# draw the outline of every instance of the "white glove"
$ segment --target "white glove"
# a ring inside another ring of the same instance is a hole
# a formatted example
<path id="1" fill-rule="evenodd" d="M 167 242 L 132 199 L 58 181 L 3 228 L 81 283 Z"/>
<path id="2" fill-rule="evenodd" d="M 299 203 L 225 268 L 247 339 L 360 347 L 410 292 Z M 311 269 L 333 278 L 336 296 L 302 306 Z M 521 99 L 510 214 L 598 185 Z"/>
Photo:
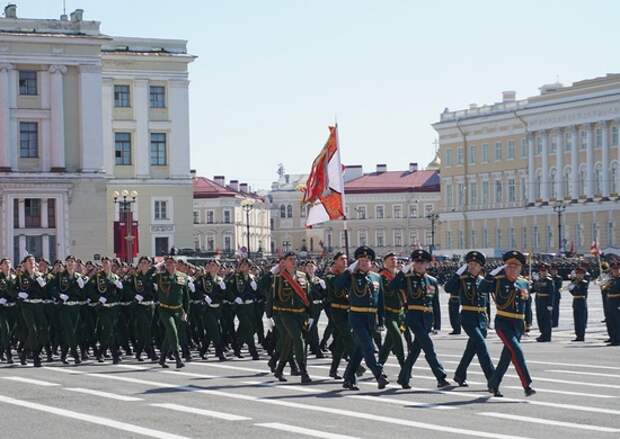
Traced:
<path id="1" fill-rule="evenodd" d="M 37 277 L 36 279 L 37 283 L 41 286 L 39 287 L 44 287 L 46 284 L 45 280 L 41 277 Z"/>
<path id="2" fill-rule="evenodd" d="M 222 280 L 221 279 L 218 283 L 218 284 L 220 288 L 220 289 L 224 290 L 226 289 L 226 285 L 224 281 Z"/>
<path id="3" fill-rule="evenodd" d="M 239 305 L 243 304 L 243 302 L 241 298 L 240 297 L 236 297 L 238 298 L 235 298 L 234 303 L 238 304 Z"/>
<path id="4" fill-rule="evenodd" d="M 144 299 L 143 295 L 137 294 L 134 296 L 135 298 L 138 302 L 142 302 Z"/>
<path id="5" fill-rule="evenodd" d="M 405 266 L 400 270 L 405 274 L 406 274 L 410 272 L 413 266 L 413 263 L 409 263 L 409 264 Z"/>
<path id="6" fill-rule="evenodd" d="M 493 276 L 495 276 L 499 273 L 504 269 L 506 268 L 506 266 L 505 264 L 496 268 L 489 273 Z"/>
<path id="7" fill-rule="evenodd" d="M 122 282 L 118 280 L 115 280 L 114 282 L 115 286 L 119 289 L 122 289 L 123 287 Z"/>
<path id="8" fill-rule="evenodd" d="M 212 303 L 212 299 L 207 295 L 205 295 L 204 298 L 205 302 L 209 305 L 213 304 Z"/>
<path id="9" fill-rule="evenodd" d="M 280 267 L 279 265 L 275 265 L 275 266 L 271 268 L 270 272 L 275 275 L 276 273 L 277 275 L 280 271 Z"/>
<path id="10" fill-rule="evenodd" d="M 0 305 L 5 305 L 7 302 L 8 301 L 4 298 L 0 298 Z"/>
<path id="11" fill-rule="evenodd" d="M 552 311 L 553 309 L 553 307 L 552 306 L 548 306 L 547 309 L 548 311 Z"/>
<path id="12" fill-rule="evenodd" d="M 257 282 L 256 284 L 255 280 L 252 280 L 250 284 L 251 288 L 255 291 L 257 290 Z"/>
<path id="13" fill-rule="evenodd" d="M 29 294 L 25 292 L 19 292 L 18 295 L 19 298 L 23 300 L 26 300 L 29 296 Z"/>
<path id="14" fill-rule="evenodd" d="M 575 287 L 575 284 L 572 283 L 567 286 L 568 291 L 572 291 Z"/>
<path id="15" fill-rule="evenodd" d="M 536 281 L 540 279 L 540 277 L 539 273 L 533 273 L 532 275 L 532 279 Z"/>
<path id="16" fill-rule="evenodd" d="M 347 269 L 349 272 L 354 273 L 357 269 L 359 263 L 357 259 L 356 261 L 351 264 Z"/>
<path id="17" fill-rule="evenodd" d="M 59 296 L 62 301 L 65 302 L 69 299 L 69 296 L 65 294 L 60 294 Z"/>
<path id="18" fill-rule="evenodd" d="M 106 298 L 102 296 L 102 297 L 99 298 L 99 302 L 102 304 L 105 304 L 107 302 L 107 298 Z"/>
<path id="19" fill-rule="evenodd" d="M 318 282 L 322 289 L 326 289 L 326 284 L 324 280 L 323 279 L 319 279 L 319 282 Z"/>
<path id="20" fill-rule="evenodd" d="M 80 289 L 83 289 L 85 284 L 84 285 L 84 280 L 80 277 L 77 278 L 77 283 Z"/>
<path id="21" fill-rule="evenodd" d="M 158 291 L 158 286 L 155 282 L 155 284 L 153 284 L 153 287 L 155 291 Z"/>
<path id="22" fill-rule="evenodd" d="M 191 281 L 189 282 L 188 283 L 188 287 L 192 293 L 195 292 L 195 286 L 193 282 Z"/>
<path id="23" fill-rule="evenodd" d="M 271 318 L 269 319 L 267 319 L 265 323 L 265 328 L 266 326 L 267 330 L 273 330 L 275 326 L 274 320 Z"/>
<path id="24" fill-rule="evenodd" d="M 314 319 L 313 318 L 309 318 L 308 321 L 308 327 L 309 329 L 312 328 L 314 321 Z"/>
<path id="25" fill-rule="evenodd" d="M 457 275 L 461 276 L 467 270 L 468 266 L 468 264 L 463 264 L 456 272 Z"/>

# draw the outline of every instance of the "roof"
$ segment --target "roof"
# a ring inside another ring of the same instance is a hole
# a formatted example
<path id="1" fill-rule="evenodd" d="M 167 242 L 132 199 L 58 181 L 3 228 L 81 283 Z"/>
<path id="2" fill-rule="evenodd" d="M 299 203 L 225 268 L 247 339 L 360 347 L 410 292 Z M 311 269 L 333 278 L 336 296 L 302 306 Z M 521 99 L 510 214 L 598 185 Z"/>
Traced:
<path id="1" fill-rule="evenodd" d="M 236 191 L 229 186 L 223 186 L 208 178 L 204 177 L 198 177 L 193 178 L 193 198 L 197 199 L 235 197 L 250 197 L 262 201 L 261 197 L 254 193 L 248 193 L 240 191 Z"/>
<path id="2" fill-rule="evenodd" d="M 345 193 L 384 193 L 388 192 L 392 193 L 403 192 L 439 192 L 440 188 L 440 183 L 439 172 L 436 170 L 420 170 L 416 171 L 395 171 L 377 172 L 369 173 L 349 181 L 345 183 Z"/>

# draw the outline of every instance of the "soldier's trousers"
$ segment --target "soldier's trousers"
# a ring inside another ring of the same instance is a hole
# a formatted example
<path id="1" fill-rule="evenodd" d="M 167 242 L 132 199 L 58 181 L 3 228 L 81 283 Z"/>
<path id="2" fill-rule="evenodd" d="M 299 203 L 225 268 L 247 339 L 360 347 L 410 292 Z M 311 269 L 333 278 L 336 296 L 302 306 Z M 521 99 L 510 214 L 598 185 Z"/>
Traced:
<path id="1" fill-rule="evenodd" d="M 492 363 L 485 340 L 487 336 L 486 322 L 481 322 L 478 315 L 475 319 L 470 316 L 462 315 L 462 326 L 469 338 L 467 342 L 465 350 L 454 375 L 454 379 L 458 382 L 465 381 L 467 377 L 467 370 L 474 356 L 477 356 L 482 370 L 487 380 L 489 380 L 493 374 L 495 369 Z"/>
<path id="2" fill-rule="evenodd" d="M 205 328 L 206 326 L 205 337 L 203 340 L 203 349 L 205 348 L 212 342 L 217 352 L 223 351 L 223 342 L 220 323 L 221 319 L 221 309 L 218 307 L 209 306 L 206 311 L 205 316 Z"/>
<path id="3" fill-rule="evenodd" d="M 237 333 L 237 340 L 236 349 L 240 349 L 246 343 L 250 351 L 256 350 L 254 338 L 255 328 L 255 316 L 254 303 L 249 304 L 239 305 L 237 309 L 237 315 L 239 322 Z"/>
<path id="4" fill-rule="evenodd" d="M 62 345 L 64 349 L 76 349 L 78 342 L 78 333 L 80 322 L 80 305 L 65 305 L 60 305 L 59 316 L 61 328 L 62 340 Z"/>
<path id="5" fill-rule="evenodd" d="M 332 313 L 334 325 L 334 351 L 333 349 L 331 368 L 333 369 L 337 369 L 340 363 L 342 358 L 345 354 L 351 356 L 353 349 L 353 341 L 351 333 L 351 329 L 348 320 L 347 312 L 338 310 L 339 311 L 332 310 Z"/>
<path id="6" fill-rule="evenodd" d="M 453 332 L 460 334 L 461 332 L 461 327 L 460 304 L 460 298 L 457 296 L 450 296 L 448 304 L 449 318 L 450 322 Z"/>
<path id="7" fill-rule="evenodd" d="M 381 365 L 384 365 L 391 351 L 394 353 L 401 367 L 403 366 L 405 358 L 404 357 L 404 350 L 400 327 L 401 321 L 400 315 L 393 312 L 386 311 L 385 321 L 384 324 L 386 328 L 386 336 L 382 346 L 379 352 L 378 360 Z"/>
<path id="8" fill-rule="evenodd" d="M 181 310 L 170 310 L 159 308 L 159 315 L 160 321 L 164 330 L 164 335 L 161 348 L 162 355 L 170 353 L 178 352 L 180 343 L 180 337 L 184 337 L 183 333 L 180 329 L 184 322 L 183 322 L 181 318 L 183 311 Z"/>
<path id="9" fill-rule="evenodd" d="M 323 303 L 325 313 L 328 319 L 328 323 L 324 331 L 320 343 L 320 347 L 324 347 L 331 336 L 333 336 L 334 326 L 333 319 L 331 316 L 331 309 L 329 304 L 325 300 Z"/>
<path id="10" fill-rule="evenodd" d="M 521 383 L 524 388 L 528 387 L 532 382 L 520 344 L 520 340 L 523 332 L 523 321 L 501 317 L 496 317 L 495 322 L 495 329 L 497 334 L 503 342 L 504 346 L 498 363 L 494 373 L 488 383 L 490 388 L 498 388 L 511 360 L 515 368 L 520 379 Z"/>
<path id="11" fill-rule="evenodd" d="M 552 312 L 551 297 L 539 297 L 538 294 L 535 300 L 537 324 L 541 334 L 541 339 L 545 341 L 551 341 L 552 329 Z"/>
<path id="12" fill-rule="evenodd" d="M 54 349 L 59 346 L 62 340 L 61 337 L 61 324 L 59 315 L 59 305 L 52 303 L 46 303 L 43 305 L 48 327 L 48 335 L 49 333 L 48 341 L 46 345 L 51 345 L 52 349 Z"/>
<path id="13" fill-rule="evenodd" d="M 260 344 L 263 345 L 265 341 L 265 332 L 263 322 L 263 318 L 265 305 L 263 301 L 256 301 L 254 308 L 254 326 L 257 337 Z"/>
<path id="14" fill-rule="evenodd" d="M 0 306 L 0 351 L 3 352 L 10 348 L 11 340 L 15 330 L 16 324 L 16 319 L 17 305 L 13 304 L 13 306 Z"/>
<path id="15" fill-rule="evenodd" d="M 279 314 L 279 319 L 275 321 L 281 325 L 277 329 L 281 339 L 281 347 L 277 370 L 281 372 L 284 368 L 285 364 L 289 361 L 291 352 L 299 367 L 303 373 L 306 369 L 306 364 L 304 352 L 303 330 L 307 315 L 304 313 L 289 313 L 283 312 Z"/>
<path id="16" fill-rule="evenodd" d="M 235 311 L 233 305 L 226 303 L 222 304 L 222 335 L 225 343 L 235 345 L 235 340 L 234 319 Z"/>
<path id="17" fill-rule="evenodd" d="M 530 295 L 526 303 L 525 310 L 525 325 L 526 331 L 529 331 L 529 329 L 532 325 L 533 320 L 532 303 L 532 298 Z"/>
<path id="18" fill-rule="evenodd" d="M 433 310 L 432 317 L 433 315 L 433 329 L 437 331 L 441 331 L 441 308 L 440 304 L 439 295 L 438 296 L 437 294 L 433 296 L 433 300 L 432 304 Z"/>
<path id="19" fill-rule="evenodd" d="M 80 308 L 80 327 L 78 332 L 79 342 L 82 352 L 86 352 L 89 347 L 96 348 L 97 338 L 98 338 L 97 331 L 97 314 L 94 306 L 88 305 L 82 305 Z"/>
<path id="20" fill-rule="evenodd" d="M 110 348 L 115 356 L 116 354 L 116 327 L 118 319 L 118 311 L 117 307 L 102 307 L 98 310 L 97 329 L 99 340 L 99 345 L 100 349 L 104 354 L 106 349 Z"/>
<path id="21" fill-rule="evenodd" d="M 206 305 L 203 301 L 199 301 L 196 303 L 192 303 L 190 306 L 190 320 L 189 318 L 190 334 L 191 338 L 196 345 L 202 342 L 205 336 L 205 325 L 204 318 L 206 311 Z"/>
<path id="22" fill-rule="evenodd" d="M 584 339 L 587 325 L 587 320 L 588 316 L 586 299 L 573 299 L 573 311 L 575 331 L 576 337 L 579 339 Z"/>
<path id="23" fill-rule="evenodd" d="M 552 321 L 552 327 L 555 328 L 559 326 L 559 311 L 560 307 L 561 293 L 557 290 L 553 296 L 553 300 Z"/>
<path id="24" fill-rule="evenodd" d="M 356 383 L 356 372 L 360 365 L 363 357 L 366 364 L 373 374 L 376 379 L 379 379 L 382 373 L 382 367 L 377 361 L 374 354 L 373 335 L 375 331 L 375 323 L 376 315 L 373 313 L 355 313 L 351 312 L 349 315 L 349 322 L 352 330 L 355 346 L 343 376 L 345 382 L 352 383 Z"/>
<path id="25" fill-rule="evenodd" d="M 608 318 L 610 321 L 610 331 L 609 335 L 612 344 L 620 344 L 620 298 L 608 298 Z"/>
<path id="26" fill-rule="evenodd" d="M 134 331 L 136 342 L 135 348 L 137 353 L 148 352 L 153 349 L 153 338 L 152 333 L 154 314 L 154 305 L 152 304 L 148 305 L 138 304 L 134 306 Z"/>
<path id="27" fill-rule="evenodd" d="M 43 304 L 21 303 L 21 308 L 22 314 L 28 333 L 26 341 L 26 348 L 30 349 L 33 354 L 38 355 L 42 347 L 47 345 L 49 341 L 49 328 L 45 312 L 45 305 Z"/>
<path id="28" fill-rule="evenodd" d="M 610 301 L 607 292 L 602 293 L 602 301 L 604 316 L 605 323 L 606 327 L 610 340 L 613 339 L 612 334 L 613 331 L 612 326 L 612 321 L 610 317 L 611 310 Z"/>
<path id="29" fill-rule="evenodd" d="M 401 369 L 398 382 L 408 384 L 411 377 L 411 371 L 421 351 L 425 352 L 425 358 L 437 380 L 445 379 L 446 373 L 437 358 L 432 340 L 429 334 L 434 320 L 432 313 L 421 312 L 417 311 L 407 311 L 406 316 L 407 326 L 411 329 L 414 334 L 414 338 L 411 351 L 409 352 Z"/>
<path id="30" fill-rule="evenodd" d="M 314 322 L 308 334 L 308 343 L 312 352 L 316 355 L 320 350 L 319 344 L 318 323 L 322 309 L 322 303 L 312 303 L 311 307 L 310 316 L 314 321 Z"/>
<path id="31" fill-rule="evenodd" d="M 123 346 L 126 350 L 129 346 L 129 340 L 133 341 L 133 324 L 131 323 L 133 320 L 133 307 L 128 302 L 118 306 L 117 314 L 116 331 L 115 331 L 117 340 L 116 341 L 118 346 Z"/>

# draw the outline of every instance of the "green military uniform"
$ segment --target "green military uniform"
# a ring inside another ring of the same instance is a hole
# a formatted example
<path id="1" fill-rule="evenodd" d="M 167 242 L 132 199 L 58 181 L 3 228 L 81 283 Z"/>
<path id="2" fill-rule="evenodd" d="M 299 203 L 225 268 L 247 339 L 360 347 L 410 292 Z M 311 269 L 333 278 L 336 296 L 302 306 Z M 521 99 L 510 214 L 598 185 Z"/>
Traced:
<path id="1" fill-rule="evenodd" d="M 222 277 L 218 276 L 213 277 L 210 273 L 206 273 L 199 278 L 196 283 L 197 289 L 201 292 L 206 308 L 203 318 L 204 322 L 205 332 L 201 348 L 201 356 L 206 359 L 206 353 L 209 343 L 213 343 L 217 355 L 220 360 L 225 360 L 221 324 L 222 315 L 221 310 L 222 305 L 225 295 L 226 285 Z"/>
<path id="2" fill-rule="evenodd" d="M 26 348 L 32 352 L 35 367 L 41 367 L 40 353 L 43 346 L 46 346 L 49 341 L 49 327 L 45 312 L 45 302 L 49 297 L 44 280 L 39 273 L 30 274 L 25 272 L 18 275 L 16 284 L 17 297 L 21 300 L 20 305 L 21 311 L 28 333 L 26 343 Z M 22 364 L 26 364 L 26 349 L 23 349 L 20 359 Z"/>
<path id="3" fill-rule="evenodd" d="M 0 352 L 6 353 L 6 360 L 8 364 L 13 364 L 11 349 L 11 340 L 16 324 L 16 306 L 15 297 L 16 277 L 10 273 L 6 275 L 0 271 Z"/>
<path id="4" fill-rule="evenodd" d="M 330 272 L 324 277 L 327 284 L 327 300 L 329 303 L 334 330 L 334 348 L 332 354 L 332 360 L 329 375 L 331 378 L 341 379 L 337 374 L 342 357 L 346 354 L 350 359 L 354 346 L 348 319 L 348 314 L 349 304 L 348 293 L 346 289 L 336 288 L 335 281 L 337 274 Z"/>
<path id="5" fill-rule="evenodd" d="M 390 352 L 394 353 L 402 369 L 405 359 L 404 354 L 404 350 L 401 333 L 401 329 L 404 325 L 403 300 L 400 290 L 396 289 L 390 288 L 390 284 L 395 275 L 386 269 L 380 271 L 381 280 L 383 285 L 384 315 L 385 317 L 384 322 L 387 333 L 379 354 L 378 362 L 383 365 L 386 362 Z"/>
<path id="6" fill-rule="evenodd" d="M 532 282 L 532 292 L 536 294 L 535 300 L 537 324 L 541 334 L 537 339 L 538 342 L 550 342 L 552 333 L 552 323 L 553 300 L 555 293 L 555 283 L 552 277 L 547 273 L 538 273 L 537 279 Z"/>
<path id="7" fill-rule="evenodd" d="M 135 346 L 135 355 L 138 361 L 143 361 L 141 357 L 142 352 L 146 353 L 152 361 L 157 361 L 158 358 L 153 347 L 153 337 L 152 330 L 155 311 L 156 293 L 153 287 L 154 284 L 152 280 L 156 268 L 151 267 L 146 272 L 138 271 L 133 275 L 128 277 L 124 284 L 134 302 L 133 309 L 134 319 L 133 324 L 136 343 Z"/>
<path id="8" fill-rule="evenodd" d="M 97 329 L 99 341 L 99 348 L 96 354 L 98 362 L 102 362 L 107 349 L 111 349 L 112 356 L 114 364 L 118 364 L 120 360 L 117 343 L 116 334 L 116 327 L 118 319 L 118 306 L 122 299 L 122 284 L 119 277 L 113 273 L 106 274 L 103 270 L 95 274 L 89 281 L 87 286 L 88 290 L 88 294 L 92 302 L 98 303 L 97 308 Z"/>
<path id="9" fill-rule="evenodd" d="M 80 312 L 80 306 L 86 304 L 86 293 L 83 289 L 86 283 L 83 277 L 78 273 L 72 273 L 65 270 L 57 274 L 50 283 L 51 293 L 54 298 L 60 301 L 59 317 L 60 321 L 62 338 L 61 351 L 61 361 L 66 364 L 66 360 L 67 352 L 70 350 L 76 364 L 80 364 L 81 360 L 77 352 L 78 337 L 77 332 L 79 328 Z"/>
<path id="10" fill-rule="evenodd" d="M 607 319 L 609 319 L 608 329 L 610 342 L 610 346 L 620 346 L 620 276 L 615 276 L 611 275 L 609 279 L 601 287 L 606 296 L 608 309 Z M 613 263 L 614 269 L 618 263 L 614 261 Z"/>
<path id="11" fill-rule="evenodd" d="M 255 304 L 258 298 L 258 286 L 253 275 L 249 274 L 236 273 L 230 277 L 227 286 L 227 296 L 229 300 L 237 305 L 237 315 L 239 322 L 234 350 L 237 357 L 242 358 L 240 351 L 243 344 L 247 344 L 250 353 L 253 359 L 257 360 L 259 357 L 255 346 L 254 335 L 256 331 L 255 322 Z"/>
<path id="12" fill-rule="evenodd" d="M 307 275 L 307 277 L 311 287 L 310 294 L 312 298 L 310 312 L 310 318 L 312 318 L 314 323 L 309 330 L 308 337 L 308 343 L 312 353 L 316 355 L 317 358 L 325 358 L 319 344 L 318 323 L 323 307 L 323 300 L 325 299 L 327 292 L 327 286 L 324 280 L 317 276 L 312 276 Z"/>
<path id="13" fill-rule="evenodd" d="M 159 318 L 164 330 L 164 337 L 162 343 L 160 357 L 160 364 L 164 367 L 168 367 L 165 363 L 166 357 L 168 353 L 172 353 L 177 363 L 177 368 L 185 366 L 181 361 L 179 353 L 179 335 L 181 338 L 181 343 L 186 345 L 185 333 L 179 329 L 183 323 L 182 317 L 186 317 L 189 309 L 189 301 L 188 286 L 189 280 L 187 275 L 176 271 L 172 274 L 166 271 L 153 276 L 158 295 L 159 305 Z"/>

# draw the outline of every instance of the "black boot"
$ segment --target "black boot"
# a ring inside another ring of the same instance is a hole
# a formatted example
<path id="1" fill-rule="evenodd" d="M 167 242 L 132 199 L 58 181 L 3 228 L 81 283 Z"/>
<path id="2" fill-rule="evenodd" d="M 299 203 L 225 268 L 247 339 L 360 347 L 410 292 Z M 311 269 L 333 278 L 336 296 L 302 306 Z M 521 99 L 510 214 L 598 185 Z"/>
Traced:
<path id="1" fill-rule="evenodd" d="M 6 360 L 7 364 L 13 364 L 13 359 L 12 354 L 10 346 L 6 351 Z"/>
<path id="2" fill-rule="evenodd" d="M 160 353 L 159 363 L 161 367 L 166 369 L 170 367 L 166 364 L 166 361 L 167 353 L 163 351 Z"/>
<path id="3" fill-rule="evenodd" d="M 220 348 L 221 349 L 216 349 L 216 355 L 220 361 L 226 361 L 227 359 L 222 349 Z"/>
<path id="4" fill-rule="evenodd" d="M 331 367 L 330 368 L 329 375 L 332 379 L 333 378 L 338 380 L 343 378 L 342 377 L 338 375 L 338 369 L 335 363 L 332 363 Z"/>
<path id="5" fill-rule="evenodd" d="M 287 380 L 283 375 L 284 362 L 280 362 L 274 373 L 274 376 L 281 382 L 287 382 Z"/>
<path id="6" fill-rule="evenodd" d="M 40 356 L 40 352 L 37 352 L 33 354 L 33 366 L 37 368 L 43 367 L 42 366 L 42 362 Z"/>
<path id="7" fill-rule="evenodd" d="M 102 350 L 104 349 L 100 348 L 95 350 L 95 355 L 97 362 L 102 363 L 104 362 Z"/>
<path id="8" fill-rule="evenodd" d="M 142 350 L 140 349 L 136 349 L 135 356 L 136 360 L 140 362 L 142 362 L 144 361 L 141 355 L 142 354 Z"/>
<path id="9" fill-rule="evenodd" d="M 159 359 L 159 358 L 155 352 L 155 349 L 152 347 L 151 347 L 148 352 L 150 360 L 154 362 L 158 361 Z"/>
<path id="10" fill-rule="evenodd" d="M 192 361 L 192 359 L 191 353 L 188 347 L 183 347 L 182 349 L 183 353 L 183 357 L 187 363 Z"/>
<path id="11" fill-rule="evenodd" d="M 83 361 L 87 361 L 90 359 L 88 353 L 88 348 L 86 345 L 82 345 L 80 346 L 81 360 Z"/>
<path id="12" fill-rule="evenodd" d="M 179 353 L 178 350 L 175 350 L 173 354 L 176 361 L 176 368 L 179 369 L 185 367 L 185 365 L 182 361 Z"/>
<path id="13" fill-rule="evenodd" d="M 291 372 L 291 376 L 300 376 L 301 374 L 297 365 L 295 361 L 294 360 L 290 360 L 289 365 L 290 363 Z"/>
<path id="14" fill-rule="evenodd" d="M 121 358 L 118 350 L 117 349 L 113 349 L 112 352 L 112 361 L 115 366 L 121 362 Z"/>
<path id="15" fill-rule="evenodd" d="M 272 373 L 275 373 L 277 364 L 278 356 L 274 354 L 270 359 L 268 362 L 268 365 Z"/>
<path id="16" fill-rule="evenodd" d="M 27 365 L 26 357 L 27 355 L 25 349 L 22 349 L 19 353 L 20 364 L 23 366 Z"/>
<path id="17" fill-rule="evenodd" d="M 260 358 L 258 353 L 255 347 L 250 349 L 250 353 L 253 360 L 259 360 Z"/>
<path id="18" fill-rule="evenodd" d="M 78 354 L 77 347 L 73 347 L 72 349 L 71 347 L 71 355 L 74 359 L 74 363 L 77 364 L 81 364 L 81 360 L 79 355 Z"/>
<path id="19" fill-rule="evenodd" d="M 67 349 L 68 348 L 64 347 L 61 350 L 61 360 L 62 364 L 68 365 L 69 363 L 66 358 L 67 356 Z"/>
<path id="20" fill-rule="evenodd" d="M 312 381 L 308 374 L 307 370 L 304 363 L 304 365 L 301 365 L 301 384 L 303 385 L 307 385 L 312 383 Z"/>

